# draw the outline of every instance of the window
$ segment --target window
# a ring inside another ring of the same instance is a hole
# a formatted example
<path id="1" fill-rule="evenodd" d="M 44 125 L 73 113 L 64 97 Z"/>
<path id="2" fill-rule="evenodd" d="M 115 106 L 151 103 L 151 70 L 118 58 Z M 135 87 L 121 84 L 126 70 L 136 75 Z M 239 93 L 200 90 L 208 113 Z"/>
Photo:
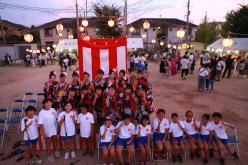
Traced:
<path id="1" fill-rule="evenodd" d="M 45 37 L 52 37 L 53 36 L 52 33 L 52 28 L 48 29 L 44 29 Z"/>

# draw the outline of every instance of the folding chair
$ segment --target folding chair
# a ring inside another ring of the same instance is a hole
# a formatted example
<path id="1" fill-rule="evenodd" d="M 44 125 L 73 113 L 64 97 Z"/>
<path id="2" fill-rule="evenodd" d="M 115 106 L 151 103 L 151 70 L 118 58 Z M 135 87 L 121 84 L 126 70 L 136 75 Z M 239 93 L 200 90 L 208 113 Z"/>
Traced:
<path id="1" fill-rule="evenodd" d="M 0 108 L 0 119 L 7 120 L 8 118 L 8 110 L 4 108 Z M 4 115 L 4 113 L 5 113 L 5 114 Z"/>
<path id="2" fill-rule="evenodd" d="M 37 93 L 34 99 L 36 100 L 36 106 L 37 108 L 38 104 L 41 104 L 43 99 L 44 99 L 44 93 L 42 92 L 38 93 Z"/>
<path id="3" fill-rule="evenodd" d="M 24 115 L 22 114 L 24 114 L 25 102 L 23 99 L 17 99 L 13 102 L 11 110 L 8 117 L 7 124 L 7 128 L 8 130 L 9 126 L 13 126 L 18 124 L 19 125 L 18 128 L 18 134 L 20 130 L 20 122 Z"/>
<path id="4" fill-rule="evenodd" d="M 228 135 L 229 143 L 231 146 L 231 147 L 235 149 L 235 151 L 237 151 L 238 156 L 240 156 L 240 152 L 239 147 L 240 142 L 238 140 L 237 132 L 236 128 L 234 129 L 230 129 L 229 128 L 228 133 L 232 135 Z M 233 157 L 226 157 L 229 158 L 235 158 Z M 224 155 L 224 153 L 221 154 Z M 229 131 L 232 130 L 234 131 Z"/>
<path id="5" fill-rule="evenodd" d="M 32 92 L 26 92 L 25 94 L 24 92 L 23 99 L 26 103 L 28 100 L 32 100 L 36 98 L 34 98 L 34 93 Z"/>
<path id="6" fill-rule="evenodd" d="M 7 127 L 7 119 L 0 119 L 0 130 L 1 144 L 0 148 L 2 149 L 5 136 Z"/>

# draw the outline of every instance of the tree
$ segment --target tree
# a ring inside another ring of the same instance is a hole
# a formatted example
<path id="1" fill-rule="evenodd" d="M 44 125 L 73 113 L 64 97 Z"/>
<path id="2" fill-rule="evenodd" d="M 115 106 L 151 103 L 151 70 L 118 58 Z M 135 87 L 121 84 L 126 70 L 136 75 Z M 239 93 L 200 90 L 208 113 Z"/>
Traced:
<path id="1" fill-rule="evenodd" d="M 247 35 L 242 35 L 244 34 L 248 34 L 248 5 L 240 5 L 240 6 L 237 10 L 233 10 L 227 13 L 226 16 L 226 21 L 223 26 L 223 28 L 226 33 L 226 34 L 230 32 L 231 34 L 234 33 L 235 35 L 235 37 L 247 37 Z"/>
<path id="2" fill-rule="evenodd" d="M 197 32 L 196 33 L 196 40 L 197 42 L 201 42 L 205 44 L 209 44 L 215 41 L 216 39 L 216 37 L 215 24 L 212 24 L 208 22 L 207 13 L 199 26 L 199 28 Z"/>
<path id="3" fill-rule="evenodd" d="M 113 5 L 98 4 L 94 4 L 93 11 L 94 9 L 94 13 L 97 18 L 97 20 L 95 24 L 96 28 L 98 29 L 97 34 L 98 35 L 105 37 L 110 37 L 121 36 L 122 30 L 118 21 L 121 15 L 121 8 L 116 7 Z M 113 27 L 109 27 L 108 24 L 108 20 L 112 18 L 115 22 L 115 24 Z"/>
<path id="4" fill-rule="evenodd" d="M 33 24 L 30 29 L 31 33 L 33 36 L 33 42 L 36 43 L 40 43 L 40 36 L 39 32 Z"/>

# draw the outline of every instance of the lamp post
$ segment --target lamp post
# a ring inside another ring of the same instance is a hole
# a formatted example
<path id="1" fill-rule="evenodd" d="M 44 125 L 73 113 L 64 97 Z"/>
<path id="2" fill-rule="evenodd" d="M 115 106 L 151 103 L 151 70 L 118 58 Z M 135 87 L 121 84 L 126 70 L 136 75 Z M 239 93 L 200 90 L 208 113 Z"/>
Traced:
<path id="1" fill-rule="evenodd" d="M 147 41 L 147 52 L 148 50 L 148 40 L 149 42 L 148 37 L 148 29 L 150 28 L 150 24 L 147 20 L 143 23 L 143 27 L 145 31 L 147 34 L 146 33 Z"/>

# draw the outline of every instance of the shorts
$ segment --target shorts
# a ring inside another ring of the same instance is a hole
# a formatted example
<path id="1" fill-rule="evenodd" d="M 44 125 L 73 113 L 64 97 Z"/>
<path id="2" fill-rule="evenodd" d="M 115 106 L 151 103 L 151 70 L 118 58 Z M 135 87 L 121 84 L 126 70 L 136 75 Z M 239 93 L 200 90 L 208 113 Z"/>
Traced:
<path id="1" fill-rule="evenodd" d="M 161 141 L 164 139 L 165 134 L 163 133 L 155 133 L 154 131 L 153 138 L 154 142 Z"/>
<path id="2" fill-rule="evenodd" d="M 127 143 L 130 139 L 131 138 L 125 139 L 123 139 L 118 137 L 115 144 L 117 146 L 121 146 L 125 148 L 130 145 L 134 145 L 134 141 L 131 142 L 131 144 L 127 144 Z"/>
<path id="3" fill-rule="evenodd" d="M 138 138 L 136 142 L 136 144 L 137 146 L 142 145 L 147 145 L 148 143 L 148 137 L 146 136 L 142 136 Z"/>
<path id="4" fill-rule="evenodd" d="M 200 138 L 199 134 L 192 134 L 194 135 L 189 135 L 189 139 L 193 139 L 192 138 L 196 140 L 199 140 Z"/>
<path id="5" fill-rule="evenodd" d="M 178 136 L 180 137 L 173 137 L 173 140 L 177 141 L 179 144 L 179 142 L 183 142 L 184 141 L 184 137 L 182 136 Z"/>
<path id="6" fill-rule="evenodd" d="M 75 135 L 71 136 L 61 136 L 62 140 L 65 141 L 63 140 L 68 140 L 75 139 Z"/>
<path id="7" fill-rule="evenodd" d="M 27 147 L 28 147 L 32 144 L 33 145 L 37 145 L 38 139 L 37 137 L 37 139 L 29 140 L 24 140 L 24 146 Z"/>
<path id="8" fill-rule="evenodd" d="M 223 139 L 219 138 L 219 140 L 220 140 L 222 144 L 227 145 L 225 144 L 229 144 L 229 139 Z"/>
<path id="9" fill-rule="evenodd" d="M 208 143 L 209 141 L 210 136 L 208 135 L 204 135 L 200 134 L 200 138 L 203 142 L 204 141 Z"/>
<path id="10" fill-rule="evenodd" d="M 108 147 L 110 143 L 111 142 L 100 142 L 99 147 L 99 148 L 103 149 L 104 148 L 108 148 Z M 113 145 L 114 147 L 114 142 Z"/>

